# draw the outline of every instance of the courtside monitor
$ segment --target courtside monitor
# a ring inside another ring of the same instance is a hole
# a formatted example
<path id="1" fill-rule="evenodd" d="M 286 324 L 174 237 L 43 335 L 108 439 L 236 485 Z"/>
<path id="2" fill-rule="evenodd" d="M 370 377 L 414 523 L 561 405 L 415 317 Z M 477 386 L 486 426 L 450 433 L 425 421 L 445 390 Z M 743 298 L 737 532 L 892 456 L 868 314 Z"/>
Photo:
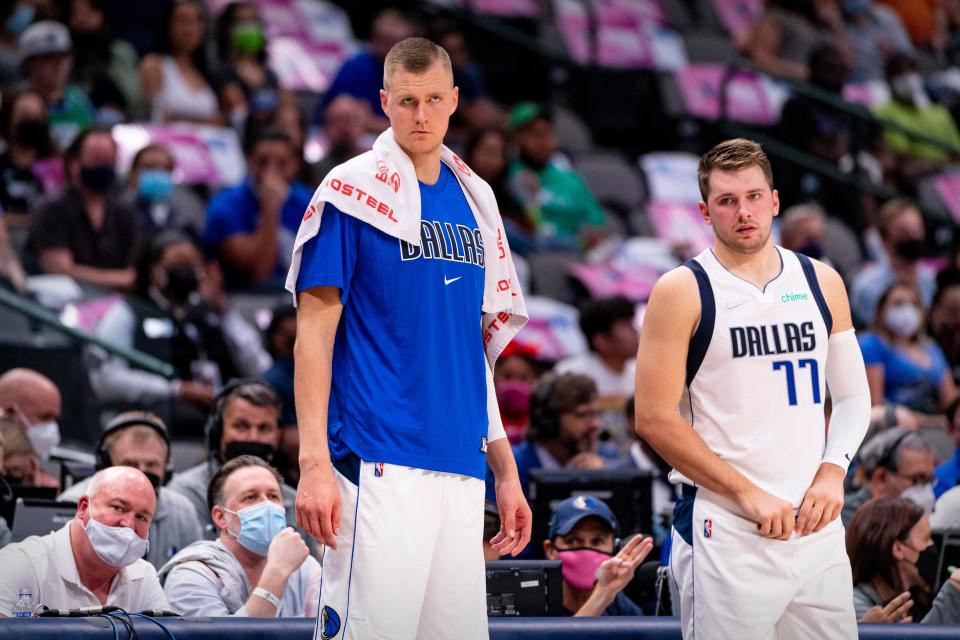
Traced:
<path id="1" fill-rule="evenodd" d="M 66 502 L 60 502 L 53 500 L 36 500 L 17 498 L 15 513 L 11 527 L 11 542 L 19 542 L 30 536 L 44 536 L 60 529 L 67 523 L 75 518 L 77 507 L 76 503 Z"/>
<path id="2" fill-rule="evenodd" d="M 549 521 L 553 509 L 560 502 L 575 495 L 591 495 L 606 502 L 616 516 L 619 526 L 619 537 L 624 538 L 634 533 L 641 532 L 649 535 L 653 528 L 652 518 L 651 475 L 646 472 L 630 469 L 606 469 L 593 471 L 536 469 L 531 471 L 529 491 L 533 513 L 533 530 L 531 540 L 531 547 L 534 553 L 541 554 L 542 543 L 546 538 Z"/>
<path id="3" fill-rule="evenodd" d="M 538 560 L 509 560 L 486 561 L 486 577 L 487 609 L 489 617 L 516 616 L 560 616 L 565 614 L 562 603 L 562 578 L 560 561 Z"/>

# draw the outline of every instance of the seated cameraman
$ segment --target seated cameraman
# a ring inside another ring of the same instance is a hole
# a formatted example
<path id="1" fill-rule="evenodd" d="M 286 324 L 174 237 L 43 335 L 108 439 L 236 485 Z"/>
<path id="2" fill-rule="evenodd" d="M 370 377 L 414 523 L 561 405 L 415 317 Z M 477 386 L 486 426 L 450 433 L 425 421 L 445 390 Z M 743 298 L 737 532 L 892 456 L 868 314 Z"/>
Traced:
<path id="1" fill-rule="evenodd" d="M 614 556 L 617 522 L 610 508 L 602 501 L 594 497 L 581 495 L 569 498 L 558 505 L 551 516 L 548 529 L 548 538 L 543 544 L 546 557 L 551 560 L 560 560 L 562 564 L 563 586 L 563 606 L 573 616 L 643 616 L 642 609 L 621 592 L 632 581 L 636 569 L 653 548 L 653 539 L 638 534 L 629 539 Z"/>

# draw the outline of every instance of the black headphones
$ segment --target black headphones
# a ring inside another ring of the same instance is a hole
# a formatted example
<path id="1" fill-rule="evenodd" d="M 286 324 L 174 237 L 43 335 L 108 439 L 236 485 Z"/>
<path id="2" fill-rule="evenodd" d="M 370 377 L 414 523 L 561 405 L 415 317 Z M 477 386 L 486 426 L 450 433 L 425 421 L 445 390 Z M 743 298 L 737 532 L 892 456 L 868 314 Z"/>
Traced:
<path id="1" fill-rule="evenodd" d="M 261 380 L 253 378 L 238 378 L 228 382 L 215 396 L 213 405 L 204 428 L 208 457 L 215 458 L 219 456 L 219 450 L 223 432 L 223 414 L 226 404 L 235 394 L 238 390 L 249 385 L 255 385 L 260 386 L 268 390 L 272 396 L 276 397 L 276 393 L 271 386 Z"/>
<path id="2" fill-rule="evenodd" d="M 909 430 L 904 432 L 892 440 L 883 448 L 877 462 L 875 469 L 879 468 L 883 468 L 895 473 L 899 470 L 896 468 L 895 459 L 896 453 L 899 447 L 905 438 L 912 434 Z"/>
<path id="3" fill-rule="evenodd" d="M 121 413 L 106 424 L 99 438 L 95 452 L 95 471 L 99 472 L 113 465 L 108 452 L 104 445 L 108 436 L 126 428 L 139 425 L 146 426 L 154 430 L 164 440 L 167 450 L 165 474 L 164 483 L 168 482 L 175 472 L 171 453 L 171 440 L 165 424 L 157 417 L 147 413 L 139 413 L 135 415 L 128 413 Z"/>
<path id="4" fill-rule="evenodd" d="M 533 388 L 530 398 L 529 409 L 530 427 L 532 431 L 531 436 L 535 438 L 554 438 L 559 436 L 560 430 L 560 415 L 554 410 L 550 408 L 550 403 L 557 381 L 561 376 L 552 375 Z"/>

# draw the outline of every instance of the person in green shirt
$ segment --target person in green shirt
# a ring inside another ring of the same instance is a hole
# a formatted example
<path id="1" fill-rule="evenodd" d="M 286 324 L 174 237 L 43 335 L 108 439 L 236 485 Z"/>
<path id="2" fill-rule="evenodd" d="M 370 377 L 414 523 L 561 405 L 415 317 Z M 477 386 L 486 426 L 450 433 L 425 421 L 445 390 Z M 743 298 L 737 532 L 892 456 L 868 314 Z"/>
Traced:
<path id="1" fill-rule="evenodd" d="M 552 159 L 557 149 L 552 120 L 552 112 L 548 106 L 523 101 L 515 106 L 509 117 L 509 124 L 514 133 L 518 154 L 510 168 L 510 187 L 535 225 L 533 244 L 538 248 L 571 248 L 590 247 L 603 235 L 601 229 L 606 223 L 605 213 L 580 176 L 572 169 L 558 165 Z"/>
<path id="2" fill-rule="evenodd" d="M 908 130 L 946 143 L 960 150 L 960 133 L 949 112 L 945 107 L 931 102 L 923 86 L 923 80 L 915 60 L 906 53 L 894 53 L 888 59 L 884 70 L 891 92 L 891 100 L 875 109 L 876 115 L 883 120 L 897 124 Z M 895 157 L 895 169 L 909 183 L 913 183 L 916 179 L 958 160 L 958 155 L 943 147 L 915 138 L 899 128 L 884 127 L 884 136 L 887 147 Z"/>

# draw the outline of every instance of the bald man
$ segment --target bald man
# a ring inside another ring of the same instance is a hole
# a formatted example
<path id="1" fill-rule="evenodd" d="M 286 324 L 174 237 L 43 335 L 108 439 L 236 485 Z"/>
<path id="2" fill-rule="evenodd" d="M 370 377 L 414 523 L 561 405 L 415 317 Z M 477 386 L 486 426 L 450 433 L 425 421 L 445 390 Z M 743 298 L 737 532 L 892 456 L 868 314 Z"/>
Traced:
<path id="1" fill-rule="evenodd" d="M 54 447 L 60 445 L 60 433 L 57 421 L 61 413 L 62 399 L 59 389 L 49 378 L 34 370 L 23 368 L 14 368 L 0 376 L 0 411 L 15 418 L 25 430 L 31 445 L 41 462 L 46 463 Z"/>
<path id="2" fill-rule="evenodd" d="M 129 612 L 169 608 L 153 566 L 142 559 L 148 549 L 148 531 L 156 509 L 156 497 L 151 483 L 143 473 L 133 467 L 110 467 L 96 474 L 88 486 L 86 494 L 79 498 L 76 517 L 59 530 L 42 537 L 34 536 L 0 549 L 0 617 L 11 616 L 20 590 L 29 590 L 36 604 L 58 609 L 115 605 Z"/>

